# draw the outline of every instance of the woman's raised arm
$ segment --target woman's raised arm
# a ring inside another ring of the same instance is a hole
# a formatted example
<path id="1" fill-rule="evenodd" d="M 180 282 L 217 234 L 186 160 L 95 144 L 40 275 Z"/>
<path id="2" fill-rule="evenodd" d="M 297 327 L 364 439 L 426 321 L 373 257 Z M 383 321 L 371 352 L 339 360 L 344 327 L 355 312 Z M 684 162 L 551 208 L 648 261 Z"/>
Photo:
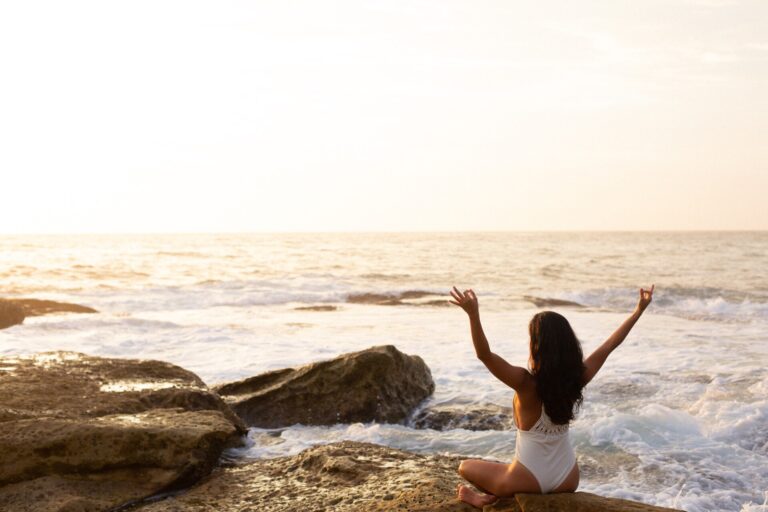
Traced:
<path id="1" fill-rule="evenodd" d="M 462 293 L 454 286 L 450 293 L 453 298 L 450 302 L 462 308 L 469 316 L 472 338 L 477 358 L 482 362 L 495 377 L 517 391 L 521 391 L 529 382 L 529 373 L 524 369 L 510 364 L 500 356 L 491 351 L 480 321 L 478 300 L 473 290 L 469 289 Z"/>
<path id="2" fill-rule="evenodd" d="M 654 285 L 648 290 L 640 288 L 640 295 L 638 303 L 634 311 L 609 338 L 592 353 L 585 361 L 584 384 L 590 382 L 598 372 L 612 351 L 618 347 L 624 340 L 630 331 L 652 300 Z"/>

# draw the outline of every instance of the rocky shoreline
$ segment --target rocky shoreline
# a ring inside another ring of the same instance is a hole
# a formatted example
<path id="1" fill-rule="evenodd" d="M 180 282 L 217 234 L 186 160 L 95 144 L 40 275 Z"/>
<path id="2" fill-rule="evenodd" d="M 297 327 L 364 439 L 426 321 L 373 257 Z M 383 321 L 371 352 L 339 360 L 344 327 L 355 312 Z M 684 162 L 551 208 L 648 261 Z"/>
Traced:
<path id="1" fill-rule="evenodd" d="M 294 456 L 234 463 L 220 457 L 225 449 L 243 444 L 247 425 L 285 426 L 298 422 L 323 425 L 339 422 L 409 422 L 418 428 L 506 428 L 510 411 L 498 408 L 478 409 L 474 417 L 449 408 L 415 408 L 435 390 L 431 375 L 421 358 L 400 353 L 394 346 L 381 346 L 298 368 L 279 370 L 211 389 L 195 374 L 166 362 L 101 358 L 70 352 L 56 352 L 0 359 L 0 512 L 87 512 L 126 510 L 153 512 L 221 510 L 231 512 L 315 510 L 342 511 L 457 511 L 476 510 L 456 500 L 455 487 L 461 480 L 456 472 L 458 457 L 417 454 L 368 443 L 344 442 L 312 447 Z M 496 511 L 660 511 L 668 509 L 581 493 L 557 495 L 520 495 L 485 508 Z"/>
<path id="2" fill-rule="evenodd" d="M 210 477 L 186 492 L 152 503 L 144 504 L 130 509 L 145 512 L 199 512 L 215 510 L 236 512 L 259 511 L 272 512 L 303 511 L 326 511 L 353 512 L 360 511 L 469 512 L 478 510 L 456 499 L 456 486 L 463 481 L 455 471 L 461 458 L 418 454 L 367 443 L 345 441 L 311 448 L 291 457 L 285 457 L 217 468 Z M 558 495 L 518 495 L 483 508 L 487 512 L 601 511 L 610 512 L 660 512 L 673 510 L 619 499 L 601 497 L 590 493 L 578 492 Z"/>

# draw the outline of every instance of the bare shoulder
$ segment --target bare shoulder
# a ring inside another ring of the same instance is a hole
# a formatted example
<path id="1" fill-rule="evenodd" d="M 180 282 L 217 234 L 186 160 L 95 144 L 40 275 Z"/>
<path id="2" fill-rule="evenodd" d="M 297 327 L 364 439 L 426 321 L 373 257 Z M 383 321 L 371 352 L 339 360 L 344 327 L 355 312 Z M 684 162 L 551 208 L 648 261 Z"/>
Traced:
<path id="1" fill-rule="evenodd" d="M 525 398 L 534 397 L 538 397 L 536 389 L 536 382 L 534 376 L 526 369 L 523 370 L 520 389 L 517 390 L 519 394 L 523 395 Z"/>

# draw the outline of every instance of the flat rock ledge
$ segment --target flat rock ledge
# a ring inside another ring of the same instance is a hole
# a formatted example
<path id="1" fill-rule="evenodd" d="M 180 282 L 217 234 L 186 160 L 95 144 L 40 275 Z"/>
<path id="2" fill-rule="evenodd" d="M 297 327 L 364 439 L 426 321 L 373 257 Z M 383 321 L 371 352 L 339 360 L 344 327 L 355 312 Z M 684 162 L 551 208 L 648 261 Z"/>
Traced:
<path id="1" fill-rule="evenodd" d="M 331 360 L 318 362 L 295 368 L 276 370 L 243 380 L 218 386 L 214 388 L 244 421 L 247 425 L 266 428 L 276 428 L 295 424 L 316 425 L 363 422 L 398 423 L 406 419 L 415 406 L 434 392 L 434 384 L 430 370 L 420 357 L 404 354 L 391 345 L 386 345 L 346 354 Z"/>
<path id="2" fill-rule="evenodd" d="M 184 493 L 151 503 L 141 504 L 132 509 L 144 512 L 201 512 L 206 511 L 249 512 L 326 511 L 342 512 L 383 511 L 434 512 L 468 512 L 478 510 L 456 499 L 456 487 L 462 480 L 456 471 L 461 458 L 435 455 L 421 455 L 373 444 L 347 441 L 310 448 L 294 456 L 252 462 L 245 464 L 217 468 L 206 480 Z M 659 512 L 672 510 L 619 499 L 606 498 L 578 491 L 572 494 L 546 495 L 518 495 L 484 508 L 485 512 L 597 512 Z"/>
<path id="3" fill-rule="evenodd" d="M 25 317 L 39 316 L 56 313 L 97 313 L 98 311 L 89 307 L 76 304 L 66 303 L 47 300 L 33 299 L 0 299 L 0 329 L 23 323 Z"/>
<path id="4" fill-rule="evenodd" d="M 99 358 L 71 352 L 51 352 L 25 357 L 0 357 L 0 511 L 77 512 L 109 510 L 166 491 L 190 486 L 211 472 L 225 448 L 241 444 L 245 426 L 220 398 L 192 373 L 172 364 L 156 361 Z"/>

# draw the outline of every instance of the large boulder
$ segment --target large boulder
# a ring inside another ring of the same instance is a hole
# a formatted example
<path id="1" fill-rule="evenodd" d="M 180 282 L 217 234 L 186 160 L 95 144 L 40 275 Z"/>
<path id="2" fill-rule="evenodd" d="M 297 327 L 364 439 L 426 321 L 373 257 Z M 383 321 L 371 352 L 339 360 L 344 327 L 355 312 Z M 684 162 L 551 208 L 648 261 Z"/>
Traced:
<path id="1" fill-rule="evenodd" d="M 98 358 L 70 352 L 54 352 L 25 357 L 0 357 L 0 505 L 0 510 L 27 511 L 93 511 L 108 510 L 158 493 L 188 486 L 211 472 L 225 447 L 239 445 L 246 428 L 225 403 L 191 372 L 165 362 Z"/>
<path id="2" fill-rule="evenodd" d="M 98 311 L 89 307 L 76 304 L 46 300 L 34 299 L 0 299 L 0 329 L 23 323 L 25 317 L 39 316 L 56 313 L 95 313 Z"/>
<path id="3" fill-rule="evenodd" d="M 340 423 L 365 422 L 397 423 L 405 420 L 413 408 L 434 391 L 434 383 L 429 369 L 421 358 L 404 354 L 391 345 L 374 347 L 358 352 L 345 354 L 332 360 L 319 362 L 296 368 L 277 370 L 214 388 L 248 425 L 267 428 L 286 426 L 299 423 L 307 425 L 326 425 Z"/>
<path id="4" fill-rule="evenodd" d="M 327 510 L 336 512 L 383 511 L 436 512 L 472 512 L 476 509 L 455 499 L 457 484 L 463 482 L 456 470 L 461 460 L 457 457 L 415 454 L 374 444 L 347 441 L 310 448 L 294 456 L 252 462 L 235 466 L 217 468 L 209 479 L 185 493 L 136 507 L 139 512 L 206 512 L 214 510 L 232 512 L 271 512 Z M 484 511 L 511 512 L 569 512 L 573 511 L 642 512 L 662 512 L 671 510 L 629 501 L 602 497 L 580 492 L 572 494 L 548 495 L 522 495 L 485 507 Z"/>

